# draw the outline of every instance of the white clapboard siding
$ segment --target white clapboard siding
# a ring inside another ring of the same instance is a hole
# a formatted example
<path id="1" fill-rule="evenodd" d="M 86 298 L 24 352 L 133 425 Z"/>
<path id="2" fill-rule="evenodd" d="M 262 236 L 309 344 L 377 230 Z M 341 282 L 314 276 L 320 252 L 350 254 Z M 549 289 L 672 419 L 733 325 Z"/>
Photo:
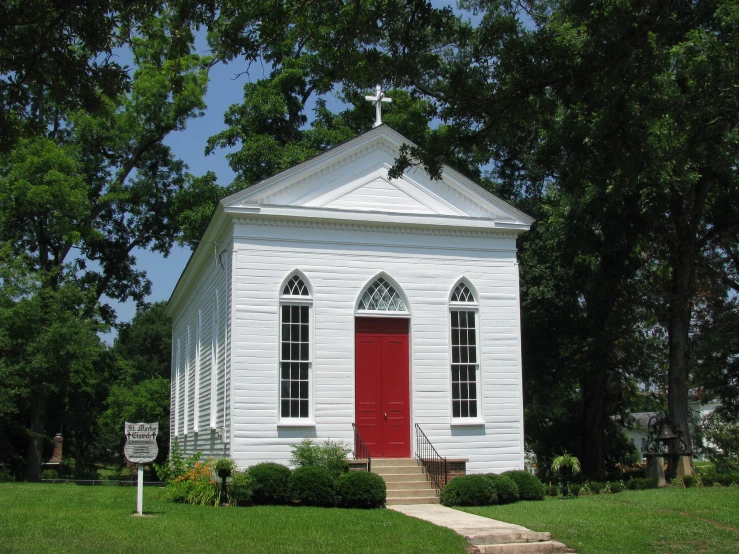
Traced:
<path id="1" fill-rule="evenodd" d="M 188 456 L 199 451 L 208 456 L 222 456 L 228 454 L 228 445 L 221 437 L 221 430 L 230 426 L 227 374 L 228 370 L 229 298 L 231 282 L 230 238 L 221 242 L 219 248 L 226 251 L 220 258 L 223 266 L 217 264 L 211 254 L 201 265 L 199 278 L 188 293 L 187 299 L 173 317 L 173 374 L 175 378 L 179 367 L 181 384 L 173 384 L 172 410 L 176 415 L 171 417 L 174 440 L 178 442 Z M 215 378 L 215 407 L 211 406 L 213 400 L 211 382 Z M 214 340 L 218 351 L 212 352 Z M 218 308 L 216 312 L 216 294 L 218 294 Z M 188 327 L 190 339 L 188 348 Z M 198 378 L 196 387 L 196 369 Z"/>
<path id="2" fill-rule="evenodd" d="M 354 420 L 354 312 L 360 293 L 377 275 L 385 275 L 397 283 L 408 300 L 411 317 L 411 422 L 420 424 L 442 456 L 469 458 L 468 472 L 499 471 L 521 467 L 523 460 L 517 266 L 515 262 L 515 239 L 386 233 L 301 227 L 296 241 L 284 226 L 250 225 L 246 222 L 236 226 L 233 304 L 233 362 L 234 393 L 232 455 L 241 467 L 267 460 L 289 463 L 292 446 L 304 438 L 341 440 L 349 446 L 353 443 L 351 424 Z M 315 427 L 279 427 L 278 358 L 279 337 L 278 316 L 280 286 L 297 269 L 310 283 L 313 293 L 313 341 L 314 355 L 312 388 Z M 454 286 L 464 276 L 478 292 L 484 425 L 471 427 L 451 426 L 449 347 L 449 297 Z"/>

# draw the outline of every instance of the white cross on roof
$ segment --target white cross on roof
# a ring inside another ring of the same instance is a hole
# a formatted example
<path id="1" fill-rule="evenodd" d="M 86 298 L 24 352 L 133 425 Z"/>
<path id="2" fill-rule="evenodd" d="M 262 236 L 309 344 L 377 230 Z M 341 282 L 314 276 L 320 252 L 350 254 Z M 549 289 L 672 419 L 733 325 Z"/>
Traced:
<path id="1" fill-rule="evenodd" d="M 376 110 L 376 120 L 374 124 L 373 123 L 373 128 L 378 126 L 382 124 L 381 117 L 381 106 L 382 102 L 392 102 L 392 99 L 385 97 L 380 85 L 376 85 L 376 96 L 365 96 L 365 99 L 375 104 Z"/>

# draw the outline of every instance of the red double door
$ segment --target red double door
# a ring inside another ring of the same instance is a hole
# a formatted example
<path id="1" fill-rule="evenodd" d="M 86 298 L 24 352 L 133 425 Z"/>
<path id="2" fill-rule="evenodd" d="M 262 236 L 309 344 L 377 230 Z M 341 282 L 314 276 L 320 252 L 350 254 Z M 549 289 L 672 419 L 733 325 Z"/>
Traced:
<path id="1" fill-rule="evenodd" d="M 358 318 L 356 319 L 355 366 L 355 387 L 356 391 L 355 420 L 364 441 L 373 457 L 410 457 L 409 371 L 408 319 Z"/>

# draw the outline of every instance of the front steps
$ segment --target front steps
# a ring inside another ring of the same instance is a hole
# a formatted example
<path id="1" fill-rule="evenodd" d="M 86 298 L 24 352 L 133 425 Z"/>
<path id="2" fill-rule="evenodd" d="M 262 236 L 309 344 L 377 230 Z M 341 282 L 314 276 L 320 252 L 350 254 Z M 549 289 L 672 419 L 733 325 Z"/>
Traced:
<path id="1" fill-rule="evenodd" d="M 387 488 L 387 505 L 434 504 L 438 504 L 439 500 L 435 486 L 426 475 L 415 459 L 409 458 L 373 458 L 371 464 L 372 472 L 378 474 L 385 480 Z"/>

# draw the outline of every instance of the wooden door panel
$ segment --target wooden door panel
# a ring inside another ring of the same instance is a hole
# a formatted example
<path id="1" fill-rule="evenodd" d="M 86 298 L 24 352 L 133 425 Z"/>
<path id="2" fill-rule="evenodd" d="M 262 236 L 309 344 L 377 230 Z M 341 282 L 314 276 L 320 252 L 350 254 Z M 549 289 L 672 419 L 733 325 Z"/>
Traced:
<path id="1" fill-rule="evenodd" d="M 372 455 L 378 457 L 410 457 L 409 376 L 408 319 L 356 318 L 356 356 L 355 367 L 356 407 L 355 411 L 356 423 L 364 440 Z"/>

